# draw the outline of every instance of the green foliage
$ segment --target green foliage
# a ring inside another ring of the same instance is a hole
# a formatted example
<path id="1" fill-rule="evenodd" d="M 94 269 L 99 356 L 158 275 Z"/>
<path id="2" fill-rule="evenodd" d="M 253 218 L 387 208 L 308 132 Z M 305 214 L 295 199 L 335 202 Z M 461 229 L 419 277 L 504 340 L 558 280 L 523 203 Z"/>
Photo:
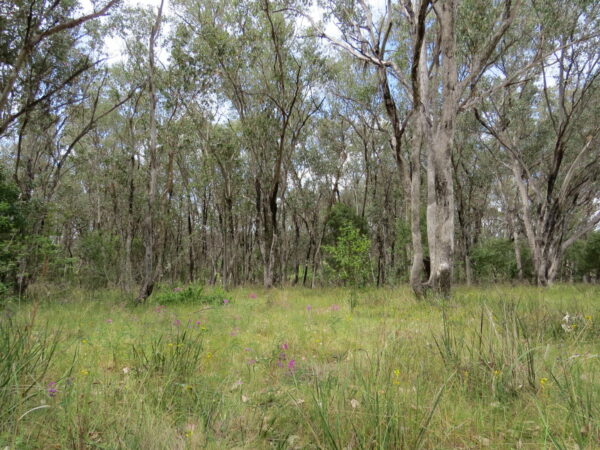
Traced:
<path id="1" fill-rule="evenodd" d="M 368 283 L 371 275 L 371 264 L 369 256 L 371 245 L 370 239 L 351 223 L 347 223 L 339 228 L 335 245 L 330 245 L 322 246 L 329 257 L 327 262 L 334 272 L 336 277 L 340 280 L 342 284 L 357 287 L 363 286 Z"/>
<path id="2" fill-rule="evenodd" d="M 106 287 L 110 282 L 116 283 L 119 277 L 121 260 L 120 257 L 121 239 L 117 236 L 107 234 L 101 231 L 92 231 L 81 238 L 80 246 L 81 257 L 83 264 L 80 274 L 82 282 L 91 287 Z"/>
<path id="3" fill-rule="evenodd" d="M 567 267 L 571 270 L 571 274 L 575 279 L 580 281 L 585 277 L 591 277 L 600 278 L 600 231 L 596 231 L 589 234 L 586 239 L 578 240 L 567 250 L 565 259 Z"/>
<path id="4" fill-rule="evenodd" d="M 162 289 L 151 297 L 153 302 L 161 305 L 188 304 L 223 305 L 229 296 L 224 290 L 217 288 L 207 292 L 203 285 L 190 285 L 185 287 L 168 288 Z"/>
<path id="5" fill-rule="evenodd" d="M 590 234 L 586 241 L 585 248 L 583 256 L 583 265 L 582 270 L 588 272 L 595 273 L 596 278 L 600 277 L 600 231 L 597 231 Z"/>
<path id="6" fill-rule="evenodd" d="M 368 225 L 366 220 L 355 213 L 355 211 L 350 207 L 343 203 L 337 203 L 332 207 L 327 219 L 326 224 L 327 228 L 326 243 L 335 243 L 342 233 L 344 227 L 350 226 L 358 231 L 360 235 L 368 236 Z"/>
<path id="7" fill-rule="evenodd" d="M 23 233 L 25 225 L 25 209 L 23 204 L 19 199 L 19 195 L 17 187 L 5 179 L 4 171 L 0 170 L 0 299 L 5 298 L 15 286 L 19 260 L 24 250 L 24 238 Z"/>
<path id="8" fill-rule="evenodd" d="M 514 251 L 514 244 L 510 239 L 500 238 L 492 238 L 481 241 L 473 250 L 471 257 L 474 272 L 478 281 L 505 281 L 517 278 L 517 269 Z M 525 245 L 519 244 L 520 246 L 524 277 L 530 279 L 532 271 L 532 263 L 529 250 Z"/>

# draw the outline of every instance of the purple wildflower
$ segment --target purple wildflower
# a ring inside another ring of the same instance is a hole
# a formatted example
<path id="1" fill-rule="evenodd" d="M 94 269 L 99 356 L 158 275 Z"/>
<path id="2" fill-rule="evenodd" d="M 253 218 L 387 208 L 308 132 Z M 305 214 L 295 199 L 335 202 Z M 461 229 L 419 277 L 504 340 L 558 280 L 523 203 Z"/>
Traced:
<path id="1" fill-rule="evenodd" d="M 251 350 L 251 348 L 246 348 L 244 349 L 246 352 L 250 352 Z"/>
<path id="2" fill-rule="evenodd" d="M 49 396 L 52 397 L 56 396 L 58 392 L 58 391 L 56 388 L 57 383 L 55 382 L 51 382 L 49 383 L 48 384 L 47 391 Z"/>
<path id="3" fill-rule="evenodd" d="M 286 342 L 282 344 L 281 347 L 282 350 L 287 350 L 289 347 L 287 343 L 288 342 Z"/>
<path id="4" fill-rule="evenodd" d="M 109 318 L 110 319 L 108 319 L 105 321 L 109 324 L 113 323 L 113 320 Z"/>
<path id="5" fill-rule="evenodd" d="M 256 364 L 257 360 L 255 359 L 249 359 L 247 362 L 248 365 L 252 365 Z"/>
<path id="6" fill-rule="evenodd" d="M 295 359 L 291 359 L 288 363 L 287 367 L 289 368 L 287 369 L 293 372 L 294 371 L 296 367 L 295 366 L 296 364 Z"/>
<path id="7" fill-rule="evenodd" d="M 250 293 L 249 296 L 249 298 L 254 299 L 258 298 L 256 297 L 258 296 L 254 293 Z"/>
<path id="8" fill-rule="evenodd" d="M 306 309 L 309 313 L 312 309 L 312 306 L 311 305 L 307 305 Z"/>
<path id="9" fill-rule="evenodd" d="M 178 326 L 182 325 L 181 324 L 181 321 L 178 319 L 176 319 L 173 323 L 173 325 Z"/>
<path id="10" fill-rule="evenodd" d="M 225 305 L 229 304 L 230 300 L 228 299 L 223 299 L 223 304 Z"/>
<path id="11" fill-rule="evenodd" d="M 196 326 L 200 326 L 201 325 L 201 321 L 199 320 L 198 320 L 195 322 Z"/>
<path id="12" fill-rule="evenodd" d="M 340 308 L 340 306 L 336 304 L 335 304 L 331 306 L 331 310 L 334 311 L 338 311 Z"/>

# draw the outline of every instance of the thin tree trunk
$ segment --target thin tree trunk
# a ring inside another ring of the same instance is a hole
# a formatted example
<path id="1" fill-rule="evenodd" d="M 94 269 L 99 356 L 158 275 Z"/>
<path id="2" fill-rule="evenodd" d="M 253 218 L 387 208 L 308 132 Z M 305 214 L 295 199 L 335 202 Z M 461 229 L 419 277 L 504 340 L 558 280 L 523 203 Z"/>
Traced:
<path id="1" fill-rule="evenodd" d="M 157 103 L 155 81 L 155 46 L 161 22 L 164 0 L 161 0 L 156 19 L 150 35 L 149 50 L 149 69 L 148 82 L 150 97 L 150 131 L 149 154 L 149 176 L 147 210 L 144 220 L 144 243 L 145 249 L 143 270 L 144 268 L 144 274 L 142 284 L 136 302 L 141 304 L 152 294 L 156 280 L 155 253 L 155 218 L 157 203 L 157 190 L 159 163 L 157 140 L 157 130 L 156 109 Z"/>

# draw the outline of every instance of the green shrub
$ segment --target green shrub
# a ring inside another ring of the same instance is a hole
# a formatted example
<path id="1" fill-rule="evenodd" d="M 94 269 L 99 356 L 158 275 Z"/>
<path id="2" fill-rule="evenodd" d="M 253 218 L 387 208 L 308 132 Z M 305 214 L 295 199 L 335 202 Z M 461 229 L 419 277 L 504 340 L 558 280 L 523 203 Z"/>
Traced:
<path id="1" fill-rule="evenodd" d="M 349 226 L 354 229 L 358 230 L 359 234 L 366 236 L 368 235 L 368 225 L 365 219 L 356 214 L 352 208 L 342 203 L 336 203 L 332 208 L 326 222 L 326 229 L 325 244 L 335 244 L 337 240 L 343 233 L 343 229 Z"/>
<path id="2" fill-rule="evenodd" d="M 347 224 L 341 227 L 340 232 L 335 245 L 324 246 L 324 250 L 328 256 L 327 263 L 334 273 L 336 278 L 343 284 L 358 287 L 363 286 L 368 283 L 371 275 L 369 252 L 371 245 L 370 239 L 366 236 L 357 228 L 351 224 Z"/>
<path id="3" fill-rule="evenodd" d="M 594 277 L 597 281 L 600 277 L 600 231 L 596 231 L 589 234 L 587 238 L 576 241 L 567 251 L 565 257 L 565 272 L 568 277 L 580 281 L 585 277 Z"/>

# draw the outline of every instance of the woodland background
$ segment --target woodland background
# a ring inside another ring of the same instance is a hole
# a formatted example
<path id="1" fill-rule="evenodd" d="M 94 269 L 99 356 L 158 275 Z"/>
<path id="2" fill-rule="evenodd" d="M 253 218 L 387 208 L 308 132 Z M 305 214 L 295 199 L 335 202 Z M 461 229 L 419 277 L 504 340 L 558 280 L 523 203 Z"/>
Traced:
<path id="1" fill-rule="evenodd" d="M 133 8 L 114 0 L 94 3 L 85 9 L 75 0 L 1 0 L 0 5 L 0 281 L 4 298 L 24 294 L 32 283 L 43 280 L 91 287 L 119 286 L 145 300 L 160 280 L 176 283 L 198 282 L 229 287 L 240 285 L 395 285 L 408 282 L 418 296 L 431 289 L 448 295 L 452 283 L 517 281 L 545 285 L 558 281 L 597 281 L 600 274 L 600 167 L 599 146 L 600 3 L 592 1 L 521 0 L 387 1 L 377 7 L 362 0 L 323 0 L 317 9 L 300 0 L 172 0 L 168 8 Z M 106 38 L 124 40 L 122 58 L 106 59 Z"/>

